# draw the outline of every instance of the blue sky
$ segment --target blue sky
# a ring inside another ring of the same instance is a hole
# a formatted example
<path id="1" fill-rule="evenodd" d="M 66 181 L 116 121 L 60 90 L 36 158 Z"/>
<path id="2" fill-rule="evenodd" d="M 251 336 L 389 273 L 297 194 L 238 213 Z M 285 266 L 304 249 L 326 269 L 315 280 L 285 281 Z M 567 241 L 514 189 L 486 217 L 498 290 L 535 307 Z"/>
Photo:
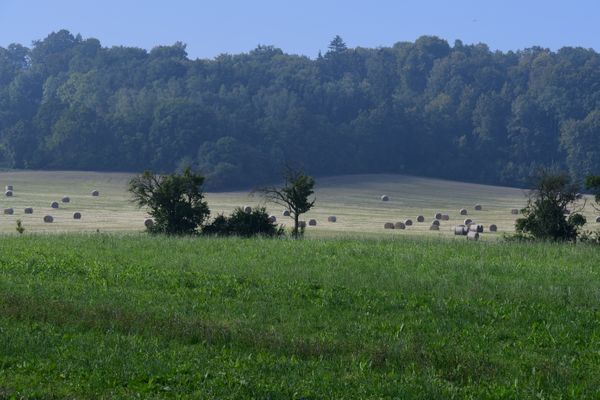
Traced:
<path id="1" fill-rule="evenodd" d="M 171 44 L 177 41 L 186 43 L 189 57 L 211 58 L 221 53 L 245 53 L 260 44 L 272 44 L 289 53 L 304 54 L 314 58 L 319 50 L 325 50 L 332 37 L 338 33 L 352 47 L 359 46 L 366 47 L 389 46 L 399 41 L 412 41 L 422 35 L 438 35 L 451 43 L 460 38 L 465 44 L 484 42 L 493 49 L 515 50 L 538 45 L 555 50 L 563 46 L 579 46 L 600 50 L 600 1 L 588 0 L 557 1 L 521 0 L 488 1 L 484 0 L 410 1 L 373 0 L 369 1 L 307 0 L 236 0 L 191 1 L 179 0 L 160 1 L 106 0 L 99 1 L 75 0 L 0 0 L 0 47 L 15 42 L 28 45 L 34 40 L 44 38 L 49 33 L 63 28 L 86 37 L 97 37 L 105 46 L 124 45 L 149 49 L 158 44 Z"/>

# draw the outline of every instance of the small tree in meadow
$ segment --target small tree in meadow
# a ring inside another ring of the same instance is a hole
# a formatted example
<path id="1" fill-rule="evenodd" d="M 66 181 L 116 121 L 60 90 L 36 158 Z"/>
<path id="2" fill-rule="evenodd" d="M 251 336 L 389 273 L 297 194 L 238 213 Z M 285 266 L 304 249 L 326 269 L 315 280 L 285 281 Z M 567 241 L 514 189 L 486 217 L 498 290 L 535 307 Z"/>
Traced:
<path id="1" fill-rule="evenodd" d="M 569 206 L 574 206 L 577 199 L 577 187 L 570 180 L 567 174 L 551 174 L 546 171 L 542 171 L 537 178 L 526 207 L 522 211 L 523 217 L 516 220 L 516 230 L 519 235 L 536 239 L 560 241 L 576 241 L 578 234 L 578 229 L 585 224 L 586 220 L 582 214 L 576 212 L 571 214 L 567 217 L 566 213 Z"/>
<path id="2" fill-rule="evenodd" d="M 287 167 L 284 173 L 284 185 L 281 187 L 268 187 L 257 190 L 269 201 L 282 206 L 289 211 L 291 217 L 294 221 L 294 226 L 292 232 L 293 237 L 298 238 L 302 233 L 299 227 L 299 217 L 310 210 L 315 205 L 315 199 L 310 197 L 314 195 L 314 179 L 300 170 Z"/>
<path id="3" fill-rule="evenodd" d="M 204 182 L 204 177 L 198 174 L 193 173 L 190 168 L 185 168 L 181 174 L 161 175 L 156 175 L 148 171 L 133 178 L 128 185 L 134 201 L 140 207 L 149 207 L 149 214 L 154 218 L 154 224 L 148 230 L 153 233 L 163 233 L 173 235 L 186 235 L 198 233 L 202 225 L 208 217 L 210 213 L 208 206 L 204 199 L 202 186 Z"/>

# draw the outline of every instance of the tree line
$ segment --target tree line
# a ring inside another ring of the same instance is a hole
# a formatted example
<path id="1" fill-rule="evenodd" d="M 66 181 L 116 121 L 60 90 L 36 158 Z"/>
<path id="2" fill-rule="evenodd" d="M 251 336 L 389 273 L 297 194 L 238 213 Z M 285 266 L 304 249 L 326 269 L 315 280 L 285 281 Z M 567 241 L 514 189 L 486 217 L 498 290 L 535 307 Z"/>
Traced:
<path id="1" fill-rule="evenodd" d="M 338 35 L 317 58 L 287 54 L 273 46 L 259 46 L 246 54 L 223 54 L 213 59 L 190 59 L 182 42 L 146 50 L 124 46 L 103 47 L 99 41 L 61 30 L 27 47 L 16 43 L 0 49 L 0 167 L 12 168 L 135 171 L 149 169 L 167 174 L 186 164 L 203 173 L 212 189 L 255 185 L 275 180 L 286 163 L 300 165 L 311 175 L 363 173 L 400 173 L 496 184 L 527 186 L 531 171 L 543 168 L 566 170 L 576 183 L 600 170 L 600 56 L 592 49 L 565 47 L 555 52 L 539 47 L 516 51 L 492 51 L 484 44 L 466 45 L 457 40 L 452 45 L 438 37 L 424 36 L 413 42 L 399 42 L 388 48 L 349 48 Z"/>

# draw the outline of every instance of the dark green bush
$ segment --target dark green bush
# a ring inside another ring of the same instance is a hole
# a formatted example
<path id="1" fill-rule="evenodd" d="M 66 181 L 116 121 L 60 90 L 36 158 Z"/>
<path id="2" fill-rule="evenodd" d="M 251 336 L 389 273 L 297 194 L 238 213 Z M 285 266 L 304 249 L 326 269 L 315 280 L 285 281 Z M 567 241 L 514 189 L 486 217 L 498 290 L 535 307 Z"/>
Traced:
<path id="1" fill-rule="evenodd" d="M 258 207 L 250 212 L 246 212 L 241 208 L 236 208 L 230 217 L 220 215 L 215 218 L 213 222 L 204 227 L 203 233 L 208 235 L 249 237 L 256 236 L 264 236 L 271 237 L 283 235 L 283 228 L 270 221 L 270 220 L 265 208 Z"/>

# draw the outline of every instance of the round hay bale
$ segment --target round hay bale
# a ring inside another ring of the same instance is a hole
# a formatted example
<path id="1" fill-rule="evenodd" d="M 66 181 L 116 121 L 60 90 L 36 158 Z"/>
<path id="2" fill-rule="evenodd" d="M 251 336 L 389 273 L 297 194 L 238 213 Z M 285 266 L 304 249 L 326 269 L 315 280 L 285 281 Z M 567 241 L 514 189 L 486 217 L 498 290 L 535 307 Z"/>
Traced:
<path id="1" fill-rule="evenodd" d="M 33 214 L 33 208 L 31 207 L 27 207 L 25 208 L 24 209 L 24 213 L 27 214 Z"/>
<path id="2" fill-rule="evenodd" d="M 596 217 L 596 218 L 595 222 L 598 223 L 600 223 L 600 216 Z"/>
<path id="3" fill-rule="evenodd" d="M 418 215 L 416 219 L 417 221 L 417 222 L 421 223 L 425 221 L 425 220 L 424 216 L 420 215 L 419 216 Z"/>
<path id="4" fill-rule="evenodd" d="M 14 189 L 13 190 L 13 185 L 6 185 L 5 187 L 5 191 L 13 191 Z"/>
<path id="5" fill-rule="evenodd" d="M 146 218 L 144 222 L 145 227 L 149 229 L 153 227 L 154 223 L 153 219 L 149 218 Z"/>
<path id="6" fill-rule="evenodd" d="M 282 216 L 286 216 L 288 217 L 290 216 L 290 212 L 287 210 L 285 210 L 282 212 Z"/>
<path id="7" fill-rule="evenodd" d="M 453 231 L 455 235 L 466 235 L 468 231 L 464 225 L 453 226 Z"/>
<path id="8" fill-rule="evenodd" d="M 438 220 L 433 220 L 432 223 L 432 225 L 440 226 L 440 221 Z"/>
<path id="9" fill-rule="evenodd" d="M 59 207 L 59 203 L 55 201 L 51 203 L 51 208 L 56 209 L 60 208 Z"/>
<path id="10" fill-rule="evenodd" d="M 384 229 L 395 229 L 395 227 L 393 223 L 391 222 L 386 222 L 384 225 Z"/>
<path id="11" fill-rule="evenodd" d="M 405 229 L 406 227 L 406 225 L 402 222 L 397 222 L 394 224 L 394 228 L 397 229 Z"/>
<path id="12" fill-rule="evenodd" d="M 471 231 L 467 233 L 467 240 L 476 241 L 479 239 L 479 233 L 474 231 Z"/>
<path id="13" fill-rule="evenodd" d="M 316 219 L 309 219 L 308 224 L 310 226 L 316 226 L 317 224 L 317 223 Z"/>
<path id="14" fill-rule="evenodd" d="M 441 219 L 444 221 L 448 221 L 449 219 L 449 215 L 445 214 L 443 214 Z"/>
<path id="15" fill-rule="evenodd" d="M 439 226 L 440 225 L 432 224 L 429 229 L 430 230 L 439 231 Z"/>
<path id="16" fill-rule="evenodd" d="M 244 206 L 243 209 L 244 212 L 247 213 L 251 213 L 252 211 L 252 207 L 250 206 Z"/>
<path id="17" fill-rule="evenodd" d="M 381 197 L 381 201 L 389 201 L 389 196 L 387 195 L 382 195 Z"/>
<path id="18" fill-rule="evenodd" d="M 493 224 L 492 223 L 489 227 L 489 231 L 492 232 L 497 232 L 497 225 Z"/>
<path id="19" fill-rule="evenodd" d="M 8 208 L 4 209 L 4 214 L 7 215 L 13 215 L 14 213 L 14 209 L 12 208 Z"/>
<path id="20" fill-rule="evenodd" d="M 298 222 L 299 228 L 306 228 L 306 221 L 300 221 Z"/>
<path id="21" fill-rule="evenodd" d="M 482 211 L 482 206 L 480 204 L 476 204 L 474 207 L 475 210 L 478 211 Z"/>
<path id="22" fill-rule="evenodd" d="M 271 223 L 275 223 L 277 220 L 277 219 L 275 215 L 271 215 L 268 217 L 268 221 Z"/>
<path id="23" fill-rule="evenodd" d="M 466 219 L 463 221 L 464 225 L 468 226 L 469 225 L 473 223 L 472 219 L 466 218 L 468 219 Z"/>
<path id="24" fill-rule="evenodd" d="M 435 214 L 434 218 L 437 220 L 438 220 L 442 219 L 442 213 L 439 213 L 439 212 Z"/>
<path id="25" fill-rule="evenodd" d="M 97 197 L 98 197 L 100 193 L 99 192 L 98 190 L 93 190 L 91 193 L 92 196 Z"/>
<path id="26" fill-rule="evenodd" d="M 410 219 L 406 219 L 404 222 L 405 225 L 407 226 L 411 226 L 413 225 L 413 221 Z"/>
<path id="27" fill-rule="evenodd" d="M 519 213 L 519 209 L 514 208 L 512 209 L 511 210 L 511 214 L 516 215 L 520 214 Z"/>
<path id="28" fill-rule="evenodd" d="M 77 212 L 73 213 L 73 219 L 74 219 L 78 220 L 82 218 L 82 214 L 80 212 Z"/>
<path id="29" fill-rule="evenodd" d="M 67 196 L 63 196 L 61 200 L 64 203 L 70 203 L 70 198 Z"/>
<path id="30" fill-rule="evenodd" d="M 473 224 L 469 225 L 469 231 L 474 232 L 482 233 L 484 229 L 483 225 L 479 224 Z"/>
<path id="31" fill-rule="evenodd" d="M 467 209 L 463 208 L 459 210 L 460 215 L 467 215 L 468 213 Z"/>
<path id="32" fill-rule="evenodd" d="M 11 197 L 13 196 L 13 192 L 12 190 L 9 190 L 5 191 L 5 196 L 7 197 Z"/>
<path id="33" fill-rule="evenodd" d="M 50 215 L 45 215 L 43 218 L 43 222 L 46 223 L 52 223 L 53 221 L 53 217 Z"/>
<path id="34" fill-rule="evenodd" d="M 327 222 L 330 222 L 335 223 L 337 220 L 336 216 L 329 216 L 327 220 L 329 221 Z"/>

